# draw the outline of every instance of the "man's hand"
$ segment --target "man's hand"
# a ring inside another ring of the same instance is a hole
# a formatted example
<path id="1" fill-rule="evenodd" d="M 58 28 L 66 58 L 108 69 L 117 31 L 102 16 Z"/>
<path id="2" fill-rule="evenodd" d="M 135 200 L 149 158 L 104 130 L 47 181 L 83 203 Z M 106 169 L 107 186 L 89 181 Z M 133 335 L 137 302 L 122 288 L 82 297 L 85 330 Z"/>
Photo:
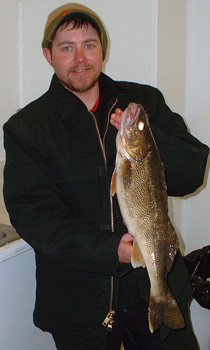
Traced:
<path id="1" fill-rule="evenodd" d="M 121 123 L 121 119 L 123 111 L 120 109 L 118 108 L 114 111 L 116 112 L 112 114 L 111 117 L 110 123 L 117 128 L 118 131 L 120 128 Z"/>
<path id="2" fill-rule="evenodd" d="M 127 233 L 123 235 L 119 244 L 118 248 L 119 262 L 122 263 L 130 263 L 131 261 L 131 254 L 132 250 L 133 236 L 128 233 Z"/>

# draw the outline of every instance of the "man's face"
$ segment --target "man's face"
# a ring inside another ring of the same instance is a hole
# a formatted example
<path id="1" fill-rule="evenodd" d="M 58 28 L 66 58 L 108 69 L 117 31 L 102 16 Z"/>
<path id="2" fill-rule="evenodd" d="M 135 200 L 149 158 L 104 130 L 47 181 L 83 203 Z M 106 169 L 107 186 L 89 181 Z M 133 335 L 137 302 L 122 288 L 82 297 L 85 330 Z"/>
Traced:
<path id="1" fill-rule="evenodd" d="M 59 27 L 52 42 L 52 47 L 51 51 L 45 47 L 43 50 L 45 56 L 48 61 L 53 67 L 57 76 L 63 85 L 73 92 L 78 93 L 86 92 L 96 85 L 97 81 L 102 69 L 103 56 L 101 42 L 97 31 L 90 25 L 79 28 L 73 28 L 71 21 L 66 27 L 63 25 Z"/>

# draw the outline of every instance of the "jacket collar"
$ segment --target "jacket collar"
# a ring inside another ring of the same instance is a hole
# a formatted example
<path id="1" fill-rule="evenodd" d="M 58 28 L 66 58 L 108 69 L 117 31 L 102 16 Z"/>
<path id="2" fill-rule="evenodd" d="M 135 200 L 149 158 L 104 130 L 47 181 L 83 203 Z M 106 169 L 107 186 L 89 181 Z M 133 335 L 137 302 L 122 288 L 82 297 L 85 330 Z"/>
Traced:
<path id="1" fill-rule="evenodd" d="M 54 74 L 50 85 L 49 92 L 61 118 L 61 119 L 65 120 L 78 114 L 78 109 L 81 113 L 87 111 L 87 108 L 83 102 L 75 95 L 64 87 L 59 81 L 56 75 Z M 100 90 L 105 92 L 110 98 L 112 100 L 116 99 L 118 92 L 113 80 L 103 73 L 100 74 L 99 80 Z M 109 102 L 112 103 L 112 101 Z"/>

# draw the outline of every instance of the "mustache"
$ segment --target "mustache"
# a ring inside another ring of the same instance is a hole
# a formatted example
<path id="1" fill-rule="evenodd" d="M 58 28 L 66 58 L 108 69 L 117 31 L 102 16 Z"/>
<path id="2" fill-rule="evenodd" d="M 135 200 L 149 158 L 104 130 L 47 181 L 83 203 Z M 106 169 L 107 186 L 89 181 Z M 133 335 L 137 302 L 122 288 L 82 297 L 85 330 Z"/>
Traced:
<path id="1" fill-rule="evenodd" d="M 69 73 L 74 72 L 80 70 L 89 69 L 93 69 L 94 67 L 93 65 L 89 64 L 85 64 L 81 65 L 76 65 L 72 67 L 69 69 Z"/>

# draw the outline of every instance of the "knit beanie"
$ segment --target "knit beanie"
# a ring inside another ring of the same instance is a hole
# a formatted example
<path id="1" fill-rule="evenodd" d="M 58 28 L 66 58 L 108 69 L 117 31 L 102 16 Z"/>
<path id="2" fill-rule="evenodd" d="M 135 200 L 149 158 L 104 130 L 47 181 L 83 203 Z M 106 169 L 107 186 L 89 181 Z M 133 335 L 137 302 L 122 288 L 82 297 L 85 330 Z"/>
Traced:
<path id="1" fill-rule="evenodd" d="M 44 35 L 42 43 L 42 47 L 49 47 L 52 40 L 57 30 L 61 24 L 67 21 L 75 18 L 76 16 L 81 15 L 84 17 L 86 17 L 89 22 L 94 24 L 98 30 L 100 34 L 100 38 L 102 46 L 103 54 L 103 59 L 105 59 L 107 49 L 108 39 L 104 26 L 98 15 L 86 6 L 74 3 L 69 3 L 58 8 L 49 14 L 45 27 L 44 31 Z"/>

